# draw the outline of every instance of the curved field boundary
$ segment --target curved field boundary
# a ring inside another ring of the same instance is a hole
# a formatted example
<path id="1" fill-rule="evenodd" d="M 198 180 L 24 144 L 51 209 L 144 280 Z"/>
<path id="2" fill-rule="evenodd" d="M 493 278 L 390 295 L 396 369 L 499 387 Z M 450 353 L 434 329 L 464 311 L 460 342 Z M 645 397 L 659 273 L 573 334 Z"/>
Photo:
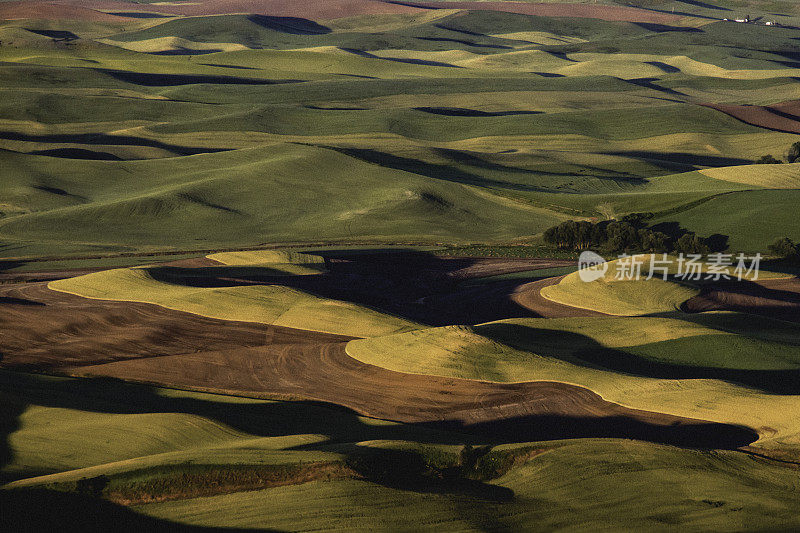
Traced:
<path id="1" fill-rule="evenodd" d="M 771 106 L 743 105 L 714 103 L 700 103 L 700 105 L 720 111 L 742 122 L 770 130 L 780 132 L 800 134 L 800 101 L 791 101 Z"/>
<path id="2" fill-rule="evenodd" d="M 49 289 L 91 299 L 148 303 L 171 309 L 213 318 L 292 327 L 326 333 L 359 336 L 379 335 L 419 328 L 419 324 L 360 305 L 345 301 L 323 298 L 307 292 L 282 285 L 273 285 L 266 283 L 236 283 L 217 272 L 213 275 L 200 271 L 191 275 L 180 269 L 174 271 L 164 267 L 155 267 L 151 270 L 136 268 L 106 270 L 83 276 L 53 281 L 48 284 Z M 264 267 L 257 267 L 253 274 L 267 277 L 286 273 Z M 231 277 L 242 274 L 231 272 Z"/>
<path id="3" fill-rule="evenodd" d="M 497 11 L 546 17 L 590 18 L 611 21 L 660 24 L 680 23 L 685 17 L 683 16 L 630 7 L 617 6 L 563 3 L 488 2 L 448 2 L 437 3 L 413 2 L 392 2 L 404 5 L 432 9 L 451 9 Z"/>
<path id="4" fill-rule="evenodd" d="M 515 290 L 511 297 L 514 302 L 544 318 L 588 317 L 599 316 L 611 316 L 605 313 L 591 309 L 572 306 L 560 303 L 545 297 L 541 292 L 543 288 L 559 284 L 567 275 L 535 281 L 522 285 Z"/>
<path id="5" fill-rule="evenodd" d="M 513 438 L 521 442 L 582 437 L 611 437 L 616 436 L 695 447 L 725 448 L 742 446 L 757 440 L 757 433 L 746 428 L 627 408 L 605 400 L 590 390 L 565 383 L 541 381 L 507 384 L 400 373 L 359 362 L 347 355 L 343 341 L 333 344 L 268 346 L 199 354 L 124 361 L 76 369 L 72 375 L 108 377 L 159 384 L 174 387 L 259 397 L 272 395 L 328 402 L 347 407 L 362 415 L 407 423 L 417 423 L 493 437 Z"/>
<path id="6" fill-rule="evenodd" d="M 800 189 L 800 164 L 755 164 L 749 165 L 703 169 L 698 172 L 713 179 L 757 187 L 781 189 Z"/>
<path id="7" fill-rule="evenodd" d="M 694 313 L 710 311 L 735 311 L 767 316 L 789 321 L 800 322 L 800 279 L 793 277 L 784 279 L 762 280 L 744 285 L 733 283 L 722 283 L 702 289 L 701 293 L 684 303 L 683 310 Z"/>
<path id="8" fill-rule="evenodd" d="M 72 12 L 76 18 L 85 11 L 96 12 L 116 20 L 125 21 L 123 17 L 101 13 L 105 11 L 121 13 L 126 11 L 140 13 L 144 12 L 186 16 L 196 16 L 244 13 L 323 20 L 365 15 L 388 14 L 410 14 L 423 13 L 430 8 L 376 0 L 264 0 L 220 0 L 197 2 L 143 3 L 133 3 L 111 0 L 53 0 L 47 1 L 28 0 L 17 2 L 9 2 L 4 11 L 9 18 L 44 18 L 34 15 L 41 10 L 46 10 L 48 5 L 56 5 L 59 12 Z"/>
<path id="9" fill-rule="evenodd" d="M 347 338 L 311 332 L 210 319 L 164 309 L 154 305 L 91 300 L 48 290 L 42 283 L 7 288 L 1 292 L 5 335 L 0 340 L 0 352 L 14 354 L 0 363 L 4 368 L 41 369 L 78 376 L 103 376 L 180 388 L 258 397 L 276 397 L 318 400 L 348 407 L 363 415 L 411 423 L 427 424 L 494 437 L 502 434 L 523 441 L 595 436 L 632 438 L 699 447 L 736 447 L 754 442 L 758 436 L 750 429 L 628 408 L 607 401 L 588 389 L 564 383 L 545 381 L 509 384 L 399 373 L 356 361 L 345 352 Z"/>
<path id="10" fill-rule="evenodd" d="M 108 13 L 85 6 L 83 2 L 66 3 L 39 1 L 18 1 L 14 2 L 0 2 L 0 20 L 31 19 L 62 20 L 82 20 L 96 22 L 116 22 L 120 23 L 129 22 L 129 18 Z M 125 4 L 129 10 L 133 4 Z"/>

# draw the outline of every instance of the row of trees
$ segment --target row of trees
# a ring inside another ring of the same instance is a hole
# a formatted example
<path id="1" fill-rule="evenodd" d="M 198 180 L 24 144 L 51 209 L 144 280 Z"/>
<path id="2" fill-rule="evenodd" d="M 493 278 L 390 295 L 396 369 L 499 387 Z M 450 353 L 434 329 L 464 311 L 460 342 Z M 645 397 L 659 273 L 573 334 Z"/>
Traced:
<path id="1" fill-rule="evenodd" d="M 786 161 L 790 163 L 800 162 L 800 142 L 795 142 L 789 149 L 786 156 Z M 754 162 L 757 164 L 778 164 L 783 163 L 783 161 L 774 157 L 773 155 L 769 154 L 762 156 Z"/>
<path id="2" fill-rule="evenodd" d="M 678 237 L 643 226 L 641 214 L 634 214 L 625 217 L 621 220 L 604 221 L 596 223 L 585 221 L 578 222 L 569 220 L 548 229 L 544 233 L 545 242 L 561 249 L 579 251 L 591 249 L 606 253 L 633 253 L 640 252 L 663 253 L 675 252 L 689 254 L 707 254 L 712 251 L 708 241 L 691 232 L 684 232 Z"/>
<path id="3" fill-rule="evenodd" d="M 772 244 L 768 246 L 768 250 L 774 255 L 780 258 L 788 261 L 794 264 L 800 264 L 800 243 L 796 243 L 791 239 L 787 237 L 783 237 Z"/>

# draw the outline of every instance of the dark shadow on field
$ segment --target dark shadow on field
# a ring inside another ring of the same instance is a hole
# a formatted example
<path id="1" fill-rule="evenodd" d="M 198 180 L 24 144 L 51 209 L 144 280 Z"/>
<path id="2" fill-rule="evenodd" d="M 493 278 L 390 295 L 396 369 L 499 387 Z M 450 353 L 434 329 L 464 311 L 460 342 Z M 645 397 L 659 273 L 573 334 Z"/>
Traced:
<path id="1" fill-rule="evenodd" d="M 535 328 L 513 324 L 494 324 L 490 330 L 480 330 L 492 339 L 514 347 L 532 349 L 543 355 L 554 356 L 575 364 L 652 378 L 667 379 L 714 379 L 736 383 L 772 394 L 786 394 L 791 395 L 800 393 L 800 369 L 772 370 L 747 370 L 666 363 L 638 355 L 634 352 L 640 347 L 630 347 L 631 352 L 618 349 L 607 348 L 589 337 L 575 333 Z"/>
<path id="2" fill-rule="evenodd" d="M 19 267 L 26 264 L 26 261 L 6 260 L 0 259 L 0 273 L 9 270 Z M 2 251 L 3 246 L 0 246 L 0 251 Z"/>
<path id="3" fill-rule="evenodd" d="M 109 14 L 114 15 L 131 18 L 145 19 L 158 18 L 172 18 L 173 15 L 159 13 L 145 12 L 108 12 Z"/>
<path id="4" fill-rule="evenodd" d="M 454 165 L 458 164 L 478 169 L 512 173 L 529 176 L 553 177 L 554 176 L 576 178 L 576 172 L 545 171 L 496 163 L 483 158 L 480 153 L 463 150 L 439 148 L 431 148 L 432 151 L 451 160 L 454 164 L 432 163 L 424 160 L 405 157 L 372 149 L 330 146 L 326 145 L 312 145 L 318 147 L 332 150 L 367 162 L 440 180 L 477 185 L 482 187 L 499 188 L 521 191 L 548 192 L 564 192 L 563 190 L 517 182 L 488 178 L 481 172 L 473 172 Z M 633 174 L 586 165 L 579 165 L 579 172 L 590 171 L 590 176 L 602 180 L 610 180 L 620 184 L 644 184 L 647 180 Z"/>
<path id="5" fill-rule="evenodd" d="M 199 396 L 163 395 L 161 390 L 148 386 L 104 378 L 55 378 L 4 371 L 0 371 L 0 392 L 11 395 L 24 395 L 17 401 L 29 404 L 93 412 L 123 414 L 162 413 L 180 413 L 206 417 L 248 434 L 266 437 L 312 434 L 326 435 L 327 440 L 317 444 L 305 444 L 296 449 L 327 449 L 334 445 L 350 457 L 358 458 L 364 450 L 352 443 L 375 440 L 396 440 L 435 444 L 468 444 L 542 441 L 567 438 L 600 437 L 629 438 L 695 448 L 736 448 L 753 442 L 758 437 L 752 430 L 732 425 L 712 423 L 689 424 L 678 421 L 669 425 L 617 416 L 592 418 L 558 415 L 538 415 L 506 418 L 498 421 L 475 424 L 450 422 L 432 422 L 380 425 L 370 423 L 348 408 L 325 402 L 295 401 L 233 402 L 217 400 L 215 395 Z M 9 415 L 6 427 L 13 428 L 17 422 Z M 405 473 L 395 471 L 393 478 L 401 478 Z M 392 468 L 385 477 L 392 476 Z"/>
<path id="6" fill-rule="evenodd" d="M 678 68 L 673 66 L 659 61 L 648 61 L 644 63 L 649 65 L 654 66 L 660 69 L 666 73 L 677 73 L 682 71 Z"/>
<path id="7" fill-rule="evenodd" d="M 70 531 L 90 533 L 106 533 L 110 532 L 131 533 L 153 532 L 176 533 L 226 532 L 233 533 L 249 531 L 268 531 L 263 529 L 251 530 L 228 528 L 209 528 L 186 525 L 150 517 L 136 512 L 124 506 L 84 494 L 63 492 L 44 489 L 29 489 L 25 490 L 0 490 L 0 527 L 3 531 L 19 533 L 25 532 L 38 533 L 49 531 Z"/>
<path id="8" fill-rule="evenodd" d="M 764 108 L 771 113 L 790 120 L 796 121 L 800 121 L 800 116 L 772 107 L 768 106 Z M 799 62 L 796 67 L 800 66 Z"/>
<path id="9" fill-rule="evenodd" d="M 697 7 L 714 10 L 727 11 L 732 11 L 731 9 L 711 4 L 697 0 L 675 0 L 675 1 Z"/>
<path id="10" fill-rule="evenodd" d="M 359 49 L 340 47 L 341 50 L 361 57 L 395 62 L 428 66 L 446 67 L 455 68 L 465 68 L 461 66 L 443 62 L 428 60 L 409 58 L 383 57 Z"/>
<path id="11" fill-rule="evenodd" d="M 697 167 L 712 167 L 731 166 L 752 164 L 752 160 L 746 159 L 720 156 L 702 155 L 689 153 L 675 152 L 666 153 L 662 152 L 636 150 L 634 151 L 613 151 L 601 152 L 606 155 L 613 155 L 627 157 L 647 162 L 666 169 L 687 168 L 691 170 L 697 170 Z"/>
<path id="12" fill-rule="evenodd" d="M 567 76 L 565 75 L 556 73 L 538 72 L 534 72 L 532 73 L 547 78 L 562 78 Z"/>
<path id="13" fill-rule="evenodd" d="M 542 111 L 506 111 L 490 112 L 465 108 L 443 107 L 415 107 L 414 110 L 437 115 L 448 116 L 477 117 L 497 117 L 521 115 L 531 115 L 542 114 Z"/>
<path id="14" fill-rule="evenodd" d="M 415 37 L 415 39 L 432 42 L 443 42 L 461 44 L 472 47 L 496 49 L 501 50 L 512 50 L 513 46 L 495 44 L 477 43 L 476 42 L 459 39 L 440 37 Z"/>
<path id="15" fill-rule="evenodd" d="M 673 425 L 658 425 L 622 416 L 584 417 L 569 417 L 554 415 L 533 415 L 525 417 L 516 417 L 504 420 L 471 424 L 441 424 L 437 427 L 471 433 L 486 434 L 494 443 L 557 440 L 579 438 L 626 438 L 689 448 L 708 449 L 733 449 L 750 444 L 759 438 L 755 431 L 744 427 L 710 422 L 689 424 L 676 421 Z"/>
<path id="16" fill-rule="evenodd" d="M 107 152 L 74 148 L 58 148 L 56 149 L 50 149 L 33 151 L 27 153 L 34 155 L 71 159 L 92 160 L 117 161 L 122 161 L 123 159 L 113 154 Z"/>
<path id="17" fill-rule="evenodd" d="M 263 79 L 216 75 L 198 75 L 155 73 L 145 73 L 107 69 L 93 69 L 96 71 L 107 75 L 119 81 L 142 86 L 161 87 L 197 84 L 230 85 L 268 85 L 301 83 L 306 80 L 292 79 Z"/>
<path id="18" fill-rule="evenodd" d="M 36 301 L 27 299 L 12 297 L 0 296 L 0 305 L 5 304 L 17 305 L 34 306 L 43 306 L 46 304 Z M 2 357 L 0 357 L 0 361 L 2 361 Z"/>
<path id="19" fill-rule="evenodd" d="M 332 150 L 366 162 L 380 165 L 385 167 L 409 172 L 436 179 L 453 182 L 505 189 L 544 192 L 548 193 L 549 189 L 536 186 L 497 180 L 487 178 L 475 173 L 471 173 L 450 165 L 431 163 L 422 160 L 404 157 L 371 149 L 338 147 L 322 145 L 315 145 L 320 147 Z M 518 172 L 537 173 L 536 171 L 526 171 L 522 169 L 513 169 Z M 553 175 L 548 172 L 541 174 Z"/>
<path id="20" fill-rule="evenodd" d="M 655 33 L 677 32 L 688 33 L 703 33 L 703 29 L 692 27 L 675 26 L 653 23 L 635 22 L 634 25 Z"/>
<path id="21" fill-rule="evenodd" d="M 246 70 L 261 70 L 260 68 L 254 67 L 234 65 L 230 65 L 210 63 L 200 63 L 204 66 L 209 66 L 223 68 L 237 69 Z"/>
<path id="22" fill-rule="evenodd" d="M 723 281 L 700 283 L 701 293 L 682 304 L 682 311 L 694 313 L 709 311 L 732 311 L 760 315 L 787 321 L 800 322 L 800 281 L 795 278 L 783 280 L 769 280 L 758 282 L 744 280 L 740 281 Z"/>
<path id="23" fill-rule="evenodd" d="M 223 49 L 198 49 L 180 48 L 176 48 L 177 49 L 159 51 L 157 52 L 147 52 L 151 55 L 170 56 L 184 56 L 205 55 L 214 53 L 223 52 Z"/>
<path id="24" fill-rule="evenodd" d="M 650 230 L 666 234 L 673 242 L 677 242 L 682 236 L 691 233 L 688 229 L 684 228 L 679 222 L 671 221 L 666 221 L 647 226 Z M 730 236 L 717 233 L 705 238 L 701 238 L 701 241 L 708 247 L 710 252 L 714 253 L 726 251 L 729 247 Z"/>
<path id="25" fill-rule="evenodd" d="M 487 160 L 481 157 L 481 154 L 469 151 L 433 147 L 432 151 L 457 163 L 464 164 L 476 168 L 495 171 L 516 173 L 534 176 L 549 176 L 576 177 L 576 172 L 543 171 L 520 167 L 505 165 Z M 578 165 L 582 171 L 592 171 L 592 177 L 603 180 L 611 180 L 618 183 L 645 184 L 647 180 L 639 176 L 625 172 L 606 169 L 589 165 Z"/>
<path id="26" fill-rule="evenodd" d="M 99 133 L 69 134 L 44 134 L 40 135 L 9 131 L 0 131 L 0 139 L 40 143 L 65 143 L 95 145 L 126 146 L 143 146 L 163 149 L 179 155 L 195 155 L 205 153 L 214 153 L 226 151 L 229 149 L 213 148 L 197 148 L 168 144 L 152 139 L 141 137 L 114 135 Z M 66 151 L 75 149 L 62 149 Z"/>
<path id="27" fill-rule="evenodd" d="M 327 107 L 316 105 L 305 105 L 304 108 L 313 110 L 330 111 L 360 111 L 369 110 L 369 108 L 353 106 L 347 107 L 339 106 L 335 106 Z"/>
<path id="28" fill-rule="evenodd" d="M 579 62 L 578 60 L 572 59 L 567 56 L 568 52 L 564 51 L 560 51 L 549 49 L 542 49 L 542 51 L 547 53 L 556 58 L 564 61 L 573 62 Z M 552 77 L 552 75 L 548 75 L 548 77 Z"/>
<path id="29" fill-rule="evenodd" d="M 309 275 L 289 276 L 277 270 L 262 266 L 246 267 L 217 267 L 185 268 L 166 266 L 151 267 L 146 270 L 156 280 L 174 284 L 204 287 L 228 287 L 257 284 L 274 284 L 302 290 L 322 297 L 364 305 L 391 314 L 433 326 L 440 326 L 457 323 L 470 324 L 506 318 L 535 317 L 535 313 L 514 302 L 510 296 L 522 281 L 512 280 L 488 283 L 475 287 L 462 287 L 462 272 L 474 266 L 478 260 L 467 258 L 440 258 L 426 252 L 404 250 L 363 253 L 354 256 L 344 251 L 314 252 L 325 256 L 326 273 Z M 516 271 L 536 268 L 523 262 Z M 512 267 L 505 272 L 515 272 Z"/>
<path id="30" fill-rule="evenodd" d="M 295 35 L 319 35 L 331 33 L 331 29 L 311 20 L 297 17 L 273 16 L 254 14 L 246 16 L 247 20 L 255 24 L 264 28 L 284 33 Z"/>
<path id="31" fill-rule="evenodd" d="M 52 39 L 62 41 L 70 41 L 79 39 L 79 36 L 70 31 L 60 30 L 52 30 L 30 29 L 25 29 L 32 33 L 51 38 Z"/>
<path id="32" fill-rule="evenodd" d="M 653 90 L 673 96 L 685 97 L 688 98 L 686 94 L 657 84 L 658 78 L 638 78 L 636 79 L 624 79 L 623 81 L 636 86 Z"/>

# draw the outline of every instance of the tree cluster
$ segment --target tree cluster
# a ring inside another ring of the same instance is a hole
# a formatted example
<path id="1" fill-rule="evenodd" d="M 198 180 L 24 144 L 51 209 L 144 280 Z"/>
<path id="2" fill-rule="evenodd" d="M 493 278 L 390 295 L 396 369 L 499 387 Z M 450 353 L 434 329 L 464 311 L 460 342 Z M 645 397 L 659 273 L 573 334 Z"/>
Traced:
<path id="1" fill-rule="evenodd" d="M 768 251 L 778 257 L 793 263 L 800 263 L 800 243 L 796 243 L 791 239 L 787 237 L 780 238 L 772 244 L 768 246 Z"/>
<path id="2" fill-rule="evenodd" d="M 636 213 L 624 217 L 620 220 L 605 221 L 594 223 L 587 221 L 575 221 L 569 220 L 545 230 L 544 237 L 545 242 L 560 249 L 579 251 L 592 249 L 607 253 L 666 253 L 675 252 L 689 254 L 707 254 L 712 251 L 706 240 L 690 232 L 685 232 L 677 238 L 666 233 L 646 227 L 644 222 L 650 214 Z"/>
<path id="3" fill-rule="evenodd" d="M 786 155 L 786 162 L 791 163 L 800 162 L 800 142 L 795 142 L 789 149 Z M 779 164 L 784 162 L 770 154 L 766 154 L 755 160 L 755 164 Z"/>

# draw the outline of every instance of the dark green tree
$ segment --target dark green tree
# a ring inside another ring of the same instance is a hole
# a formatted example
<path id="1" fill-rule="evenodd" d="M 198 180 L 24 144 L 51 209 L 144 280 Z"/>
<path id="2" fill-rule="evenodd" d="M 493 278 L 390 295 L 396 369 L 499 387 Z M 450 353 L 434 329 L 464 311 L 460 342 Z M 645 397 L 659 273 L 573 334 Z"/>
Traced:
<path id="1" fill-rule="evenodd" d="M 757 164 L 780 164 L 784 162 L 769 154 L 762 156 L 754 162 Z"/>
<path id="2" fill-rule="evenodd" d="M 780 238 L 772 244 L 768 246 L 768 250 L 773 254 L 781 258 L 795 260 L 800 258 L 800 246 L 787 237 Z"/>
<path id="3" fill-rule="evenodd" d="M 790 148 L 787 154 L 787 163 L 793 163 L 800 159 L 800 142 L 795 142 Z"/>
<path id="4" fill-rule="evenodd" d="M 702 254 L 704 255 L 710 253 L 710 248 L 705 242 L 705 240 L 692 233 L 687 233 L 682 235 L 675 244 L 675 251 L 680 253 L 689 254 Z"/>

